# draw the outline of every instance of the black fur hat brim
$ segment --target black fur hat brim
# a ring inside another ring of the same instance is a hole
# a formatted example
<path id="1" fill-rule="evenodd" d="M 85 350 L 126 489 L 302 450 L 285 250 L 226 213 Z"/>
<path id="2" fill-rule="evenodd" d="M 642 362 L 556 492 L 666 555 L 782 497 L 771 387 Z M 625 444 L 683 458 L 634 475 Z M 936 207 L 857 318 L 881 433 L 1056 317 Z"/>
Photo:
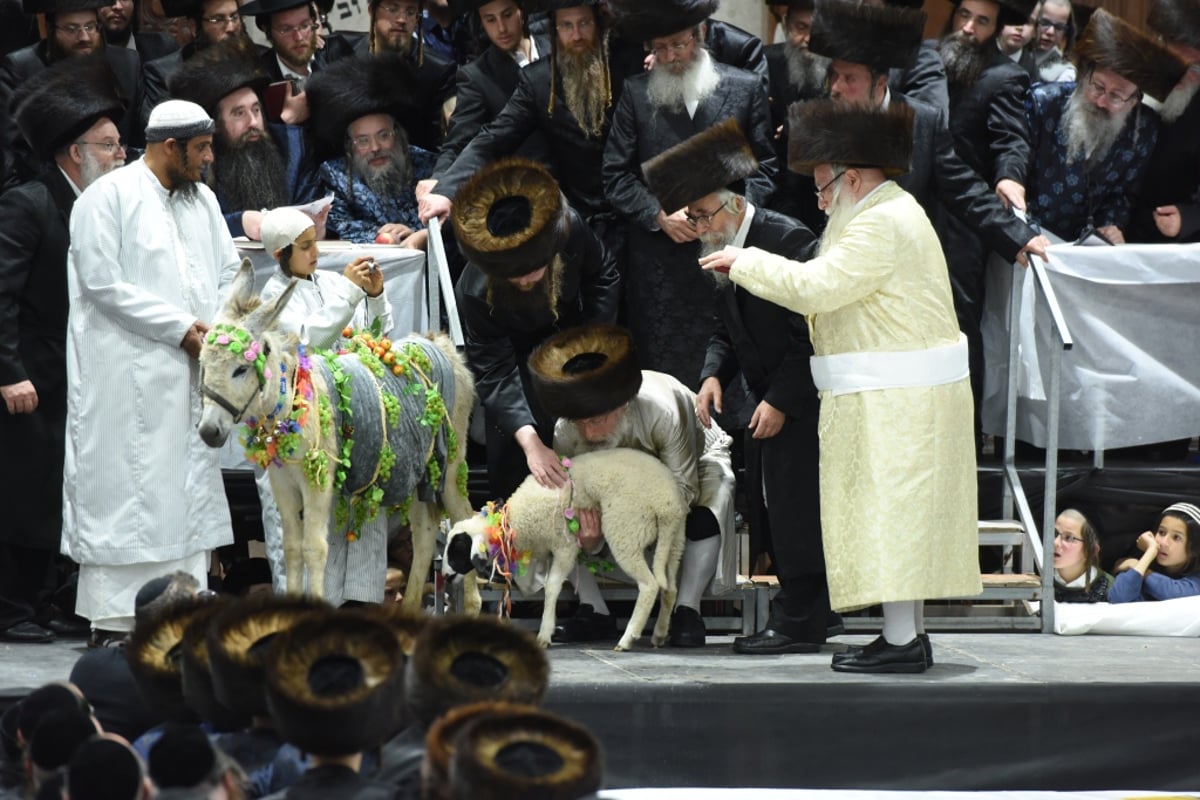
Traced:
<path id="1" fill-rule="evenodd" d="M 1074 47 L 1073 54 L 1082 72 L 1093 66 L 1114 72 L 1133 83 L 1144 93 L 1158 100 L 1165 100 L 1187 70 L 1187 64 L 1164 47 L 1104 9 L 1096 9 Z"/>
<path id="2" fill-rule="evenodd" d="M 421 769 L 421 789 L 423 798 L 451 797 L 450 766 L 458 736 L 467 725 L 482 717 L 511 718 L 537 711 L 536 707 L 532 705 L 499 701 L 487 701 L 453 708 L 441 715 L 430 727 L 425 739 L 425 754 Z"/>
<path id="3" fill-rule="evenodd" d="M 112 4 L 112 0 L 22 0 L 22 12 L 27 15 L 44 14 L 61 14 L 75 11 L 94 10 L 106 7 Z"/>
<path id="4" fill-rule="evenodd" d="M 207 634 L 209 627 L 218 614 L 234 600 L 228 596 L 219 596 L 208 601 L 190 617 L 184 630 L 181 651 L 181 678 L 184 700 L 203 720 L 213 726 L 216 731 L 227 732 L 243 729 L 250 724 L 251 718 L 248 713 L 236 711 L 225 706 L 217 699 L 208 657 Z"/>
<path id="5" fill-rule="evenodd" d="M 844 0 L 816 0 L 809 45 L 810 52 L 833 59 L 864 65 L 880 73 L 893 68 L 909 68 L 915 63 L 922 41 L 926 15 L 920 10 L 894 6 L 876 6 Z"/>
<path id="6" fill-rule="evenodd" d="M 239 89 L 250 88 L 261 97 L 271 79 L 262 67 L 254 43 L 248 39 L 235 38 L 202 49 L 184 62 L 168 81 L 168 88 L 172 98 L 187 100 L 198 104 L 213 118 L 217 118 L 217 108 L 221 100 Z"/>
<path id="7" fill-rule="evenodd" d="M 466 258 L 489 277 L 502 279 L 519 277 L 547 266 L 562 249 L 569 234 L 568 206 L 558 184 L 542 164 L 522 158 L 505 158 L 488 165 L 465 182 L 455 195 L 451 216 L 459 246 Z"/>
<path id="8" fill-rule="evenodd" d="M 550 416 L 572 420 L 587 419 L 611 412 L 637 395 L 642 383 L 642 375 L 631 332 L 617 325 L 590 325 L 572 328 L 550 337 L 529 356 L 528 364 L 533 388 L 541 406 Z"/>
<path id="9" fill-rule="evenodd" d="M 753 174 L 758 168 L 758 162 L 737 121 L 728 119 L 689 138 L 641 164 L 643 175 L 649 188 L 655 195 L 666 213 L 673 213 L 716 191 L 727 188 Z"/>
<path id="10" fill-rule="evenodd" d="M 115 75 L 103 53 L 76 59 L 66 59 L 32 76 L 18 90 L 11 102 L 20 132 L 40 159 L 50 160 L 57 150 L 67 144 L 102 118 L 107 118 L 115 123 L 120 121 L 125 111 L 126 104 L 120 95 Z"/>
<path id="11" fill-rule="evenodd" d="M 331 611 L 308 617 L 281 634 L 270 646 L 266 661 L 267 700 L 271 716 L 281 737 L 307 752 L 323 756 L 350 755 L 383 744 L 403 723 L 403 683 L 405 658 L 398 639 L 388 626 L 363 615 Z"/>
<path id="12" fill-rule="evenodd" d="M 327 603 L 312 597 L 263 594 L 240 599 L 222 610 L 209 625 L 206 643 L 214 689 L 217 699 L 223 706 L 252 715 L 264 715 L 267 711 L 264 687 L 263 665 L 269 641 L 301 620 L 316 613 L 331 610 Z"/>
<path id="13" fill-rule="evenodd" d="M 181 665 L 184 630 L 189 622 L 203 607 L 204 601 L 193 596 L 170 603 L 135 625 L 126 648 L 126 660 L 137 685 L 149 707 L 168 720 L 187 722 L 195 720 L 196 716 L 186 702 L 183 691 Z"/>
<path id="14" fill-rule="evenodd" d="M 405 691 L 408 708 L 413 720 L 424 728 L 448 709 L 477 702 L 499 700 L 537 705 L 548 687 L 549 663 L 543 650 L 532 634 L 493 619 L 453 616 L 432 619 L 421 633 L 407 668 Z"/>
<path id="15" fill-rule="evenodd" d="M 846 108 L 829 100 L 793 104 L 789 111 L 789 125 L 790 131 L 788 165 L 793 172 L 811 175 L 817 165 L 826 164 L 879 168 L 890 178 L 910 170 L 913 139 L 913 108 L 907 104 L 892 103 L 887 111 Z"/>
<path id="16" fill-rule="evenodd" d="M 501 800 L 514 797 L 537 797 L 546 800 L 572 800 L 595 793 L 602 787 L 604 768 L 603 750 L 597 739 L 582 726 L 545 711 L 533 711 L 517 716 L 496 717 L 480 716 L 468 723 L 457 738 L 450 768 L 450 779 L 455 798 L 471 798 L 475 800 Z"/>
<path id="17" fill-rule="evenodd" d="M 999 8 L 996 31 L 998 35 L 1001 28 L 1011 25 L 1015 26 L 1027 24 L 1039 0 L 996 0 Z M 956 9 L 961 5 L 961 0 L 950 0 Z M 920 8 L 922 4 L 918 4 L 910 7 Z"/>
<path id="18" fill-rule="evenodd" d="M 1147 21 L 1147 27 L 1166 41 L 1182 44 L 1200 50 L 1200 5 L 1193 0 L 1151 0 Z"/>
<path id="19" fill-rule="evenodd" d="M 372 114 L 389 114 L 401 126 L 416 113 L 414 95 L 416 80 L 413 66 L 407 59 L 393 54 L 362 58 L 341 59 L 314 73 L 306 84 L 306 96 L 314 133 L 338 151 L 343 151 L 348 128 L 357 119 Z"/>
<path id="20" fill-rule="evenodd" d="M 692 28 L 706 21 L 719 7 L 719 0 L 610 0 L 609 7 L 615 28 L 623 37 L 633 42 L 648 42 L 653 39 L 670 36 Z"/>

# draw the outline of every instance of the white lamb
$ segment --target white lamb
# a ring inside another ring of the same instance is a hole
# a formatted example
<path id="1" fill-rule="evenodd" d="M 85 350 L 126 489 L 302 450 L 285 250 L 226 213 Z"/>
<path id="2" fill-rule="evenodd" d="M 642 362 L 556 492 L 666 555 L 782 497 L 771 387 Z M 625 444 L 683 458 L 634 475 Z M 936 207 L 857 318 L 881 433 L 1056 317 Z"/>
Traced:
<path id="1" fill-rule="evenodd" d="M 599 509 L 606 541 L 617 565 L 637 582 L 638 596 L 631 618 L 615 650 L 627 651 L 644 628 L 659 589 L 663 598 L 651 641 L 657 647 L 665 643 L 677 591 L 677 574 L 685 543 L 685 521 L 688 510 L 669 469 L 655 457 L 636 450 L 622 448 L 582 454 L 572 460 L 569 473 L 572 484 L 560 490 L 543 488 L 530 476 L 513 493 L 506 504 L 507 528 L 515 533 L 510 553 L 528 554 L 537 561 L 550 555 L 550 565 L 545 580 L 544 610 L 537 641 L 548 647 L 555 627 L 555 607 L 564 580 L 576 566 L 579 549 L 576 535 L 568 530 L 567 509 Z M 445 563 L 459 574 L 491 575 L 497 554 L 487 517 L 481 514 L 455 524 L 447 541 Z M 654 545 L 653 571 L 646 561 L 645 550 Z"/>

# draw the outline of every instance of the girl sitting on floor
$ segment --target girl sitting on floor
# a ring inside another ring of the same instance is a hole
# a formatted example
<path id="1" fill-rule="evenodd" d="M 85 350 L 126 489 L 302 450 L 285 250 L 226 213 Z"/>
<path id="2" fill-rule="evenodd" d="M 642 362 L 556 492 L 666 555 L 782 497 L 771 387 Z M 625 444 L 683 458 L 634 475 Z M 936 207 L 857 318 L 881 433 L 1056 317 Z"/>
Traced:
<path id="1" fill-rule="evenodd" d="M 1140 559 L 1127 558 L 1118 563 L 1115 570 L 1117 574 L 1109 593 L 1108 600 L 1112 603 L 1134 602 L 1145 600 L 1161 600 L 1200 595 L 1200 508 L 1190 503 L 1175 503 L 1164 510 L 1155 533 L 1143 532 L 1135 542 L 1143 554 Z"/>
<path id="2" fill-rule="evenodd" d="M 1075 509 L 1066 509 L 1059 514 L 1055 521 L 1054 558 L 1055 580 L 1055 598 L 1057 602 L 1085 603 L 1106 602 L 1113 577 L 1100 569 L 1100 548 L 1096 529 L 1082 513 Z"/>

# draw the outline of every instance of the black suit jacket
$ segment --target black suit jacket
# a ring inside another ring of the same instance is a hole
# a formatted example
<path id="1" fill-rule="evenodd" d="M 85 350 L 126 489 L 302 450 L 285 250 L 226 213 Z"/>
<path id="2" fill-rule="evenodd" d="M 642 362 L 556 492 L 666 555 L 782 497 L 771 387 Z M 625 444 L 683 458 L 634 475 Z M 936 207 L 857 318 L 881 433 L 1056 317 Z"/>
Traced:
<path id="1" fill-rule="evenodd" d="M 402 121 L 410 143 L 432 152 L 438 152 L 444 137 L 442 118 L 443 104 L 454 94 L 456 73 L 458 68 L 456 62 L 427 47 L 423 49 L 422 63 L 415 66 L 415 79 L 416 87 L 413 104 L 418 110 L 416 118 Z M 359 34 L 360 38 L 354 44 L 354 55 L 364 58 L 370 57 L 368 36 Z M 414 47 L 412 59 L 416 52 Z"/>
<path id="2" fill-rule="evenodd" d="M 366 40 L 366 35 L 359 33 L 335 33 L 324 36 L 324 47 L 316 51 L 310 68 L 311 72 L 317 72 L 325 66 L 340 59 L 354 56 L 358 46 Z M 271 48 L 260 54 L 261 64 L 273 83 L 284 79 L 275 50 Z"/>
<path id="3" fill-rule="evenodd" d="M 485 125 L 495 119 L 505 107 L 517 85 L 521 69 L 512 57 L 492 44 L 477 59 L 458 69 L 455 94 L 455 108 L 433 172 L 434 177 L 438 177 L 452 166 L 455 160 Z M 544 161 L 548 160 L 546 143 L 543 135 L 536 131 L 516 151 L 517 155 Z M 550 44 L 546 37 L 534 35 L 537 52 L 544 58 L 549 52 Z"/>
<path id="4" fill-rule="evenodd" d="M 1140 194 L 1131 217 L 1126 237 L 1130 242 L 1163 243 L 1184 243 L 1200 241 L 1200 138 L 1200 93 L 1198 93 L 1179 118 L 1172 122 L 1163 122 L 1156 145 L 1150 156 Z M 1178 206 L 1181 216 L 1181 232 L 1176 238 L 1169 239 L 1160 232 L 1154 222 L 1154 208 L 1167 205 Z"/>
<path id="5" fill-rule="evenodd" d="M 160 58 L 170 53 L 178 51 L 180 47 L 176 39 L 168 33 L 153 31 L 134 33 L 134 40 L 135 46 L 144 67 L 149 62 L 155 59 Z"/>
<path id="6" fill-rule="evenodd" d="M 1023 184 L 1031 156 L 1028 127 L 1024 111 L 1024 101 L 1030 85 L 1027 73 L 997 49 L 992 48 L 986 65 L 975 84 L 968 87 L 951 84 L 949 121 L 955 151 L 974 172 L 993 188 L 1000 179 L 1011 179 Z"/>
<path id="7" fill-rule="evenodd" d="M 889 87 L 893 93 L 900 93 L 944 111 L 949 108 L 947 79 L 944 65 L 938 52 L 936 40 L 923 40 L 915 63 L 910 69 L 898 68 L 889 71 Z"/>

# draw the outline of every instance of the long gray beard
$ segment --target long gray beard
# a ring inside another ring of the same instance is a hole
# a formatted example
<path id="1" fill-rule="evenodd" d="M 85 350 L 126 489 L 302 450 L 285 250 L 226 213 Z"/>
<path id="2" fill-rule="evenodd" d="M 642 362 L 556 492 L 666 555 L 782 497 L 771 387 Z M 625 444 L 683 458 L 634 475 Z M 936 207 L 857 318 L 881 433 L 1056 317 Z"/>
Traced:
<path id="1" fill-rule="evenodd" d="M 628 446 L 632 439 L 632 433 L 633 421 L 628 409 L 626 409 L 612 432 L 601 440 L 596 442 L 589 441 L 581 435 L 578 436 L 578 446 L 574 449 L 577 454 L 607 450 L 622 446 Z"/>
<path id="2" fill-rule="evenodd" d="M 1173 89 L 1159 110 L 1160 115 L 1165 122 L 1172 123 L 1179 119 L 1191 103 L 1200 87 L 1200 83 L 1189 83 Z"/>
<path id="3" fill-rule="evenodd" d="M 370 191 L 377 197 L 394 197 L 411 188 L 412 167 L 407 145 L 407 141 L 398 136 L 394 149 L 388 153 L 389 162 L 385 165 L 377 168 L 370 165 L 372 154 L 353 155 L 353 167 L 355 172 L 360 175 Z"/>
<path id="4" fill-rule="evenodd" d="M 287 188 L 285 162 L 273 139 L 265 133 L 256 141 L 243 143 L 233 146 L 224 145 L 218 136 L 212 172 L 215 180 L 214 188 L 226 209 L 268 209 L 287 205 L 292 201 Z"/>
<path id="5" fill-rule="evenodd" d="M 564 99 L 568 109 L 586 135 L 592 138 L 603 137 L 608 105 L 606 90 L 607 83 L 605 73 L 606 67 L 603 45 L 598 45 L 588 53 L 579 54 L 569 51 L 558 51 L 556 65 L 561 78 Z"/>
<path id="6" fill-rule="evenodd" d="M 709 231 L 700 237 L 700 250 L 699 257 L 703 258 L 724 249 L 729 243 L 732 237 L 722 232 Z M 728 274 L 712 270 L 705 271 L 717 288 L 723 288 L 731 282 Z"/>
<path id="7" fill-rule="evenodd" d="M 658 64 L 649 74 L 648 93 L 652 106 L 657 110 L 684 112 L 689 101 L 702 102 L 709 97 L 718 85 L 719 75 L 713 61 L 705 50 L 697 50 L 695 59 L 684 72 L 677 74 Z"/>
<path id="8" fill-rule="evenodd" d="M 831 59 L 811 53 L 807 49 L 795 47 L 788 44 L 784 50 L 788 71 L 789 83 L 802 93 L 815 92 L 823 89 L 828 69 Z"/>
<path id="9" fill-rule="evenodd" d="M 104 168 L 96 157 L 87 148 L 81 148 L 82 156 L 82 162 L 80 166 L 80 173 L 81 189 L 85 189 L 100 177 L 113 169 L 124 165 L 124 160 L 114 161 L 108 169 Z"/>
<path id="10" fill-rule="evenodd" d="M 1074 163 L 1082 161 L 1090 165 L 1102 161 L 1123 129 L 1131 109 L 1127 108 L 1112 115 L 1087 100 L 1081 87 L 1087 86 L 1085 82 L 1081 82 L 1069 98 L 1063 114 L 1063 122 L 1067 143 L 1067 163 Z"/>
<path id="11" fill-rule="evenodd" d="M 827 216 L 826 226 L 822 234 L 818 251 L 819 255 L 825 255 L 837 242 L 845 228 L 855 215 L 854 207 L 856 202 L 851 195 L 843 195 L 840 183 L 833 188 L 829 205 L 826 210 Z"/>
<path id="12" fill-rule="evenodd" d="M 994 39 L 989 39 L 980 46 L 973 39 L 962 36 L 959 32 L 945 35 L 939 42 L 938 49 L 946 70 L 948 82 L 953 85 L 971 87 L 977 82 L 986 63 L 984 46 L 994 46 Z"/>

